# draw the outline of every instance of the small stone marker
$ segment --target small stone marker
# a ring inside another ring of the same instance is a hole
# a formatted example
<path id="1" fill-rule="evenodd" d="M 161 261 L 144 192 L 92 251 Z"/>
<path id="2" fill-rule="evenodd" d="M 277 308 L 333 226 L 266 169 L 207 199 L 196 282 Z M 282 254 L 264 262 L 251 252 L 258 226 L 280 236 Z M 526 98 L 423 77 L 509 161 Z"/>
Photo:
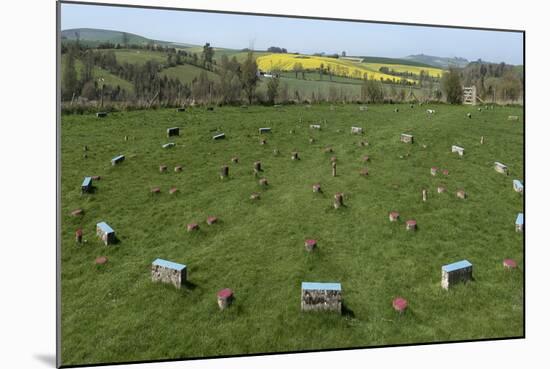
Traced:
<path id="1" fill-rule="evenodd" d="M 393 211 L 389 213 L 389 218 L 390 222 L 396 222 L 399 218 L 399 213 L 395 211 Z"/>
<path id="2" fill-rule="evenodd" d="M 269 133 L 271 132 L 271 128 L 265 127 L 263 128 L 259 128 L 259 133 L 261 134 L 265 133 Z"/>
<path id="3" fill-rule="evenodd" d="M 505 165 L 499 162 L 495 162 L 494 165 L 495 172 L 496 171 L 500 173 L 507 174 L 508 174 L 508 167 Z"/>
<path id="4" fill-rule="evenodd" d="M 395 107 L 394 112 L 398 113 L 396 112 L 399 112 L 399 110 L 400 109 L 396 108 Z"/>
<path id="5" fill-rule="evenodd" d="M 427 200 L 427 191 L 428 190 L 424 189 L 422 191 L 422 199 L 425 203 Z"/>
<path id="6" fill-rule="evenodd" d="M 516 232 L 523 232 L 524 228 L 524 214 L 522 213 L 518 213 L 515 224 L 515 228 Z"/>
<path id="7" fill-rule="evenodd" d="M 83 148 L 84 151 L 88 151 L 88 146 L 86 145 L 84 145 Z"/>
<path id="8" fill-rule="evenodd" d="M 311 124 L 310 127 L 312 129 L 316 129 L 320 130 L 321 128 L 321 126 L 317 124 Z"/>
<path id="9" fill-rule="evenodd" d="M 446 290 L 460 282 L 466 282 L 472 280 L 472 273 L 473 267 L 471 263 L 467 260 L 464 260 L 450 264 L 442 266 L 442 275 L 441 284 L 442 288 Z"/>
<path id="10" fill-rule="evenodd" d="M 370 156 L 367 155 L 363 156 L 363 160 L 364 162 L 368 162 L 369 161 L 369 157 Z"/>
<path id="11" fill-rule="evenodd" d="M 199 225 L 196 223 L 191 223 L 187 225 L 187 231 L 190 232 L 199 230 Z"/>
<path id="12" fill-rule="evenodd" d="M 511 259 L 504 259 L 503 262 L 503 267 L 508 270 L 515 269 L 517 266 L 517 264 L 515 260 Z"/>
<path id="13" fill-rule="evenodd" d="M 259 181 L 259 185 L 264 187 L 268 185 L 268 182 L 266 178 L 261 178 Z"/>
<path id="14" fill-rule="evenodd" d="M 77 243 L 82 243 L 83 232 L 80 228 L 76 230 L 75 235 L 75 239 Z"/>
<path id="15" fill-rule="evenodd" d="M 218 222 L 218 218 L 214 216 L 209 216 L 206 221 L 208 225 L 212 225 Z"/>
<path id="16" fill-rule="evenodd" d="M 220 133 L 220 134 L 215 135 L 211 138 L 214 140 L 224 139 L 225 138 L 225 134 L 224 133 Z"/>
<path id="17" fill-rule="evenodd" d="M 312 186 L 313 192 L 321 192 L 321 185 L 317 183 L 318 184 L 315 184 Z"/>
<path id="18" fill-rule="evenodd" d="M 360 175 L 362 176 L 366 176 L 364 177 L 368 176 L 369 173 L 368 168 L 362 168 L 360 171 Z"/>
<path id="19" fill-rule="evenodd" d="M 314 249 L 317 245 L 317 241 L 313 239 L 306 239 L 305 242 L 305 247 L 306 251 L 310 252 L 314 250 Z"/>
<path id="20" fill-rule="evenodd" d="M 220 178 L 223 179 L 228 177 L 229 169 L 230 168 L 226 165 L 223 165 L 220 170 Z"/>
<path id="21" fill-rule="evenodd" d="M 173 194 L 177 192 L 178 191 L 176 187 L 171 187 L 169 190 L 169 194 Z"/>
<path id="22" fill-rule="evenodd" d="M 160 188 L 158 187 L 153 187 L 153 189 L 152 187 L 150 191 L 151 193 L 152 194 L 159 194 L 160 192 Z"/>
<path id="23" fill-rule="evenodd" d="M 126 134 L 124 137 L 124 141 L 128 141 L 128 137 Z"/>
<path id="24" fill-rule="evenodd" d="M 220 309 L 223 310 L 227 308 L 232 304 L 234 297 L 233 292 L 232 290 L 228 288 L 224 288 L 217 293 L 217 302 Z"/>
<path id="25" fill-rule="evenodd" d="M 443 169 L 442 172 L 443 175 L 448 176 L 449 175 L 449 171 L 447 169 Z"/>
<path id="26" fill-rule="evenodd" d="M 457 197 L 461 199 L 465 199 L 466 198 L 466 194 L 464 190 L 458 190 L 456 194 Z"/>
<path id="27" fill-rule="evenodd" d="M 480 144 L 483 145 L 484 141 L 484 136 L 481 136 L 480 140 Z"/>
<path id="28" fill-rule="evenodd" d="M 108 260 L 107 257 L 103 256 L 102 256 L 95 258 L 95 264 L 98 265 L 102 265 L 106 264 Z"/>
<path id="29" fill-rule="evenodd" d="M 239 158 L 237 157 L 232 157 L 231 159 L 232 163 L 238 164 L 239 160 Z"/>
<path id="30" fill-rule="evenodd" d="M 260 161 L 256 161 L 255 163 L 254 161 L 254 171 L 256 172 L 260 172 L 262 171 L 261 167 L 261 163 Z"/>
<path id="31" fill-rule="evenodd" d="M 179 112 L 185 112 L 186 110 L 186 108 L 184 107 L 179 107 L 181 108 L 177 108 L 176 111 Z"/>
<path id="32" fill-rule="evenodd" d="M 414 138 L 413 136 L 409 134 L 406 134 L 402 133 L 400 137 L 400 141 L 406 143 L 410 143 L 412 144 L 414 140 Z"/>
<path id="33" fill-rule="evenodd" d="M 514 191 L 519 193 L 523 193 L 523 185 L 520 180 L 513 180 L 513 185 Z"/>
<path id="34" fill-rule="evenodd" d="M 186 265 L 181 264 L 161 259 L 157 259 L 153 261 L 151 268 L 151 277 L 153 282 L 159 282 L 166 283 L 174 285 L 177 289 L 181 289 L 182 284 L 187 280 L 187 269 Z"/>
<path id="35" fill-rule="evenodd" d="M 336 163 L 334 160 L 332 163 L 332 176 L 335 177 L 336 175 Z"/>
<path id="36" fill-rule="evenodd" d="M 406 230 L 412 230 L 412 231 L 416 230 L 417 226 L 417 224 L 416 220 L 407 220 L 406 223 Z"/>
<path id="37" fill-rule="evenodd" d="M 71 212 L 72 217 L 73 216 L 80 216 L 84 214 L 84 210 L 82 209 L 76 209 Z"/>
<path id="38" fill-rule="evenodd" d="M 337 209 L 343 206 L 344 206 L 343 197 L 343 193 L 336 193 L 334 196 L 334 208 Z"/>
<path id="39" fill-rule="evenodd" d="M 125 160 L 125 156 L 124 155 L 120 155 L 111 159 L 111 162 L 112 166 L 113 166 L 120 163 Z"/>
<path id="40" fill-rule="evenodd" d="M 360 106 L 359 109 L 361 111 L 368 111 L 368 106 Z"/>
<path id="41" fill-rule="evenodd" d="M 470 120 L 472 116 L 471 113 L 467 113 L 467 116 Z"/>
<path id="42" fill-rule="evenodd" d="M 261 139 L 260 142 L 261 145 L 265 145 L 267 143 L 266 140 L 267 139 Z"/>
<path id="43" fill-rule="evenodd" d="M 428 109 L 426 110 L 427 114 L 434 114 L 435 112 L 436 111 L 432 109 Z"/>
<path id="44" fill-rule="evenodd" d="M 361 127 L 357 127 L 353 126 L 351 128 L 351 133 L 354 134 L 361 134 L 363 133 L 363 129 Z"/>
<path id="45" fill-rule="evenodd" d="M 438 186 L 437 188 L 437 192 L 440 193 L 444 193 L 446 190 L 447 189 L 443 186 Z"/>
<path id="46" fill-rule="evenodd" d="M 107 116 L 107 112 L 97 112 L 96 115 L 96 117 L 101 118 L 103 118 Z"/>
<path id="47" fill-rule="evenodd" d="M 332 311 L 341 313 L 342 309 L 342 305 L 341 284 L 339 283 L 302 282 L 301 289 L 301 311 Z"/>
<path id="48" fill-rule="evenodd" d="M 291 157 L 292 160 L 299 160 L 298 152 L 292 152 Z"/>
<path id="49" fill-rule="evenodd" d="M 167 129 L 167 137 L 175 136 L 179 136 L 179 127 L 172 127 Z"/>
<path id="50" fill-rule="evenodd" d="M 464 154 L 464 148 L 459 146 L 453 145 L 452 144 L 452 149 L 451 147 L 452 153 L 456 153 L 455 152 L 459 154 L 459 156 L 463 156 Z"/>
<path id="51" fill-rule="evenodd" d="M 508 120 L 518 121 L 519 119 L 519 117 L 515 115 L 510 115 L 509 117 L 508 115 Z"/>
<path id="52" fill-rule="evenodd" d="M 309 137 L 311 138 L 309 138 L 309 143 L 312 144 L 315 142 L 314 138 Z"/>
<path id="53" fill-rule="evenodd" d="M 161 172 L 162 173 L 167 171 L 167 166 L 165 165 L 159 165 L 159 172 Z"/>
<path id="54" fill-rule="evenodd" d="M 334 151 L 332 147 L 326 147 L 324 150 L 325 153 L 332 153 Z"/>
<path id="55" fill-rule="evenodd" d="M 175 146 L 175 143 L 171 142 L 165 144 L 164 145 L 163 143 L 162 148 L 167 149 L 165 148 L 170 148 Z"/>
<path id="56" fill-rule="evenodd" d="M 260 194 L 255 192 L 251 194 L 250 197 L 251 200 L 259 200 L 260 198 Z"/>
<path id="57" fill-rule="evenodd" d="M 96 224 L 96 235 L 100 237 L 100 238 L 104 243 L 106 245 L 113 244 L 115 241 L 115 231 L 105 222 L 101 222 Z"/>
<path id="58" fill-rule="evenodd" d="M 81 188 L 81 192 L 83 193 L 87 193 L 92 191 L 92 178 L 90 177 L 85 177 L 82 183 Z"/>
<path id="59" fill-rule="evenodd" d="M 182 170 L 182 166 L 178 165 L 179 166 L 174 167 L 174 172 L 181 172 Z"/>
<path id="60" fill-rule="evenodd" d="M 394 309 L 396 311 L 401 314 L 404 313 L 408 306 L 408 304 L 407 300 L 401 297 L 396 297 L 392 302 L 392 306 Z"/>
<path id="61" fill-rule="evenodd" d="M 437 167 L 432 167 L 430 170 L 430 172 L 432 176 L 436 176 L 438 169 Z"/>

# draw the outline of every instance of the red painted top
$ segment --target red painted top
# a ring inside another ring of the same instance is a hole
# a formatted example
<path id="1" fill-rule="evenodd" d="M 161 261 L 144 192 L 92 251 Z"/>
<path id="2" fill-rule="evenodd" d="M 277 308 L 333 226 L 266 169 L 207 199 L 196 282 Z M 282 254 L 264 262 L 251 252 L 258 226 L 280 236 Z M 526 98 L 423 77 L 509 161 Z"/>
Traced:
<path id="1" fill-rule="evenodd" d="M 390 216 L 394 217 L 398 217 L 399 215 L 399 213 L 395 211 L 391 211 L 393 212 L 390 212 Z"/>
<path id="2" fill-rule="evenodd" d="M 95 262 L 97 264 L 104 264 L 108 261 L 107 257 L 103 256 L 101 256 L 97 258 L 96 257 Z"/>
<path id="3" fill-rule="evenodd" d="M 92 176 L 91 178 L 94 180 L 100 180 L 101 178 L 101 176 Z"/>
<path id="4" fill-rule="evenodd" d="M 316 245 L 316 240 L 314 239 L 306 239 L 305 241 L 306 245 L 311 246 Z"/>
<path id="5" fill-rule="evenodd" d="M 151 189 L 151 192 L 160 192 L 160 188 L 159 187 L 155 187 Z"/>
<path id="6" fill-rule="evenodd" d="M 449 173 L 449 171 L 445 169 L 446 170 L 444 170 L 441 172 L 445 175 L 448 175 Z"/>
<path id="7" fill-rule="evenodd" d="M 193 229 L 198 228 L 198 224 L 196 223 L 191 223 L 187 225 L 187 229 Z"/>
<path id="8" fill-rule="evenodd" d="M 207 219 L 207 223 L 210 224 L 215 223 L 217 221 L 217 217 L 213 216 L 209 216 Z"/>
<path id="9" fill-rule="evenodd" d="M 225 289 L 220 290 L 217 295 L 219 298 L 226 299 L 230 298 L 233 296 L 233 292 L 232 290 L 228 288 L 223 288 Z"/>
<path id="10" fill-rule="evenodd" d="M 503 265 L 506 267 L 512 268 L 516 268 L 517 266 L 517 264 L 515 260 L 511 259 L 506 259 L 503 261 Z"/>
<path id="11" fill-rule="evenodd" d="M 393 300 L 392 305 L 395 310 L 401 312 L 405 310 L 408 306 L 408 304 L 407 300 L 401 297 L 398 297 Z"/>
<path id="12" fill-rule="evenodd" d="M 416 221 L 414 220 L 407 220 L 406 223 L 408 225 L 416 225 Z"/>
<path id="13" fill-rule="evenodd" d="M 83 233 L 82 229 L 78 228 L 80 229 L 77 229 L 75 233 L 77 237 L 78 235 L 80 238 L 83 234 Z"/>

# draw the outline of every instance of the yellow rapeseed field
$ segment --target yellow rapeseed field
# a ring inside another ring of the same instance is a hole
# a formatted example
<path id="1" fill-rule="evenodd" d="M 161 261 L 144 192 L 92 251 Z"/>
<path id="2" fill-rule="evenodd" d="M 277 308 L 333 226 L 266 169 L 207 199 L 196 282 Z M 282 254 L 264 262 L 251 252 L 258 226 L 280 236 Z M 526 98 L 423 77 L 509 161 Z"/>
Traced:
<path id="1" fill-rule="evenodd" d="M 328 67 L 334 75 L 355 78 L 365 78 L 365 77 L 377 79 L 392 80 L 399 83 L 403 78 L 379 72 L 380 67 L 385 66 L 398 72 L 407 71 L 414 74 L 420 73 L 420 70 L 426 70 L 431 76 L 441 76 L 441 70 L 434 68 L 425 68 L 413 66 L 388 64 L 370 63 L 362 63 L 351 60 L 317 56 L 289 54 L 276 53 L 261 56 L 256 59 L 259 68 L 263 71 L 281 70 L 282 71 L 293 71 L 296 64 L 300 63 L 305 70 L 317 70 L 322 64 L 325 71 Z M 406 79 L 408 82 L 415 83 L 415 81 L 410 79 Z"/>

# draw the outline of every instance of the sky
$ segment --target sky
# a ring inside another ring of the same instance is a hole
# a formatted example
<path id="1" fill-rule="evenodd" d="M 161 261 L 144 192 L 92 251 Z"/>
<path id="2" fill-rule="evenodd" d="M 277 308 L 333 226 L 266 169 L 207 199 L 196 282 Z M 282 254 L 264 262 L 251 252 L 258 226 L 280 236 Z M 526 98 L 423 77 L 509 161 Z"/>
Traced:
<path id="1" fill-rule="evenodd" d="M 129 32 L 152 39 L 201 45 L 208 42 L 213 46 L 240 49 L 250 47 L 259 50 L 264 50 L 271 46 L 285 47 L 289 52 L 298 52 L 308 54 L 319 52 L 334 53 L 346 52 L 348 56 L 365 56 L 402 57 L 415 54 L 424 54 L 445 57 L 462 57 L 471 61 L 480 59 L 493 62 L 504 62 L 510 64 L 523 64 L 523 35 L 519 32 L 492 31 L 418 26 L 288 18 L 166 10 L 91 5 L 69 4 L 63 3 L 61 10 L 61 29 L 82 28 L 97 28 Z"/>

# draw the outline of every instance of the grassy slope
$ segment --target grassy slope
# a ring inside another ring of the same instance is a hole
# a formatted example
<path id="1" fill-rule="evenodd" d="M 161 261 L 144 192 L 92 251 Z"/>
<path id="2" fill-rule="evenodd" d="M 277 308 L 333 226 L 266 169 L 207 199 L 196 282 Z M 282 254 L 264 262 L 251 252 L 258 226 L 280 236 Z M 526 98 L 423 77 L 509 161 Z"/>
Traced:
<path id="1" fill-rule="evenodd" d="M 209 113 L 198 109 L 179 114 L 171 110 L 113 113 L 103 120 L 90 116 L 62 116 L 61 162 L 62 276 L 62 356 L 64 364 L 89 363 L 249 353 L 512 336 L 523 334 L 522 327 L 522 235 L 514 232 L 514 219 L 522 207 L 522 198 L 512 190 L 512 180 L 523 176 L 523 123 L 507 121 L 507 115 L 523 115 L 520 108 L 497 108 L 479 113 L 472 107 L 436 106 L 437 114 L 427 117 L 425 108 L 402 106 L 399 113 L 393 113 L 394 106 L 371 106 L 368 112 L 360 112 L 357 105 L 338 105 L 333 112 L 327 106 L 270 108 L 221 108 Z M 300 281 L 341 281 L 348 315 L 300 313 Z M 158 257 L 188 264 L 191 287 L 180 291 L 150 282 L 150 263 Z M 439 287 L 441 265 L 466 258 L 473 262 L 475 282 L 445 292 Z M 104 219 L 116 230 L 121 243 L 114 247 L 105 247 L 95 237 L 95 224 Z M 235 289 L 236 302 L 228 311 L 220 312 L 216 305 L 216 292 L 225 286 Z M 81 197 L 79 187 L 84 175 L 102 175 L 95 194 Z M 252 162 L 261 159 L 270 187 L 262 191 L 252 175 Z M 166 127 L 181 126 L 182 133 L 172 150 L 162 150 Z M 392 311 L 391 300 L 399 294 L 410 300 L 410 310 L 400 318 Z M 350 125 L 364 126 L 370 146 L 361 149 L 356 143 L 362 138 L 348 134 Z M 230 165 L 230 179 L 223 182 L 218 177 L 219 167 L 238 154 L 241 163 Z M 338 177 L 330 176 L 329 155 L 322 150 L 331 144 L 338 159 Z M 332 194 L 343 190 L 347 207 L 338 212 L 331 208 Z M 505 272 L 500 264 L 506 256 L 518 260 L 521 271 Z M 303 241 L 310 237 L 318 239 L 319 250 L 311 255 L 304 252 Z M 258 144 L 257 127 L 272 126 L 265 147 Z M 364 153 L 371 157 L 369 178 L 358 176 Z M 504 176 L 491 169 L 495 159 L 509 165 L 511 176 Z M 403 220 L 415 217 L 420 229 L 415 233 L 405 232 Z M 87 243 L 79 248 L 74 241 L 74 230 L 82 226 Z M 412 132 L 417 142 L 413 145 L 399 143 L 400 132 Z M 450 169 L 449 177 L 429 176 L 430 166 Z M 402 222 L 389 223 L 387 218 L 389 210 L 400 210 Z M 202 230 L 191 235 L 185 231 L 185 224 L 198 221 Z M 128 160 L 113 168 L 108 160 L 122 152 Z M 462 159 L 449 151 L 453 143 L 467 148 Z M 227 134 L 227 140 L 211 141 L 211 133 L 219 129 Z M 205 224 L 207 215 L 218 215 L 222 223 L 211 227 Z M 307 124 L 325 119 L 322 131 L 309 131 Z M 93 261 L 99 255 L 109 256 L 108 265 L 95 267 Z M 464 201 L 455 198 L 454 191 L 463 187 L 470 197 Z M 69 216 L 70 211 L 80 207 L 86 211 L 82 219 Z M 247 198 L 253 190 L 262 192 L 262 199 L 255 203 Z M 320 181 L 325 193 L 313 194 L 310 185 Z M 152 186 L 160 186 L 163 193 L 153 199 L 148 191 Z M 435 187 L 443 182 L 450 192 L 438 195 Z M 420 193 L 425 186 L 429 192 L 429 202 L 422 203 Z M 302 160 L 290 161 L 290 151 L 299 150 Z M 166 191 L 174 184 L 182 192 L 171 196 Z M 169 165 L 168 173 L 158 173 L 158 164 Z M 83 159 L 82 145 L 89 145 L 88 158 Z M 173 173 L 174 165 L 184 165 L 183 173 Z M 278 158 L 271 154 L 275 147 L 283 153 Z M 479 136 L 485 135 L 485 145 L 479 146 Z M 317 138 L 314 144 L 307 143 L 310 136 Z"/>
<path id="2" fill-rule="evenodd" d="M 191 83 L 193 79 L 199 76 L 203 69 L 189 64 L 180 65 L 162 70 L 160 74 L 163 76 L 166 75 L 170 78 L 177 78 L 183 83 Z M 213 81 L 217 81 L 219 79 L 219 75 L 210 71 L 206 71 L 208 76 L 209 80 Z"/>
<path id="3" fill-rule="evenodd" d="M 146 50 L 122 49 L 117 50 L 113 50 L 115 54 L 118 63 L 125 63 L 141 65 L 150 60 L 154 60 L 160 63 L 166 62 L 166 53 L 161 52 Z"/>
<path id="4" fill-rule="evenodd" d="M 129 92 L 133 92 L 133 86 L 130 82 L 119 77 L 113 74 L 108 71 L 96 66 L 93 70 L 93 78 L 96 79 L 103 78 L 105 84 L 110 85 L 114 87 L 118 85 L 123 89 Z M 81 80 L 81 75 L 83 67 L 83 63 L 77 59 L 75 62 L 75 68 L 77 72 L 77 78 Z M 62 61 L 61 65 L 62 71 L 66 64 Z M 66 57 L 64 55 L 63 59 Z"/>

